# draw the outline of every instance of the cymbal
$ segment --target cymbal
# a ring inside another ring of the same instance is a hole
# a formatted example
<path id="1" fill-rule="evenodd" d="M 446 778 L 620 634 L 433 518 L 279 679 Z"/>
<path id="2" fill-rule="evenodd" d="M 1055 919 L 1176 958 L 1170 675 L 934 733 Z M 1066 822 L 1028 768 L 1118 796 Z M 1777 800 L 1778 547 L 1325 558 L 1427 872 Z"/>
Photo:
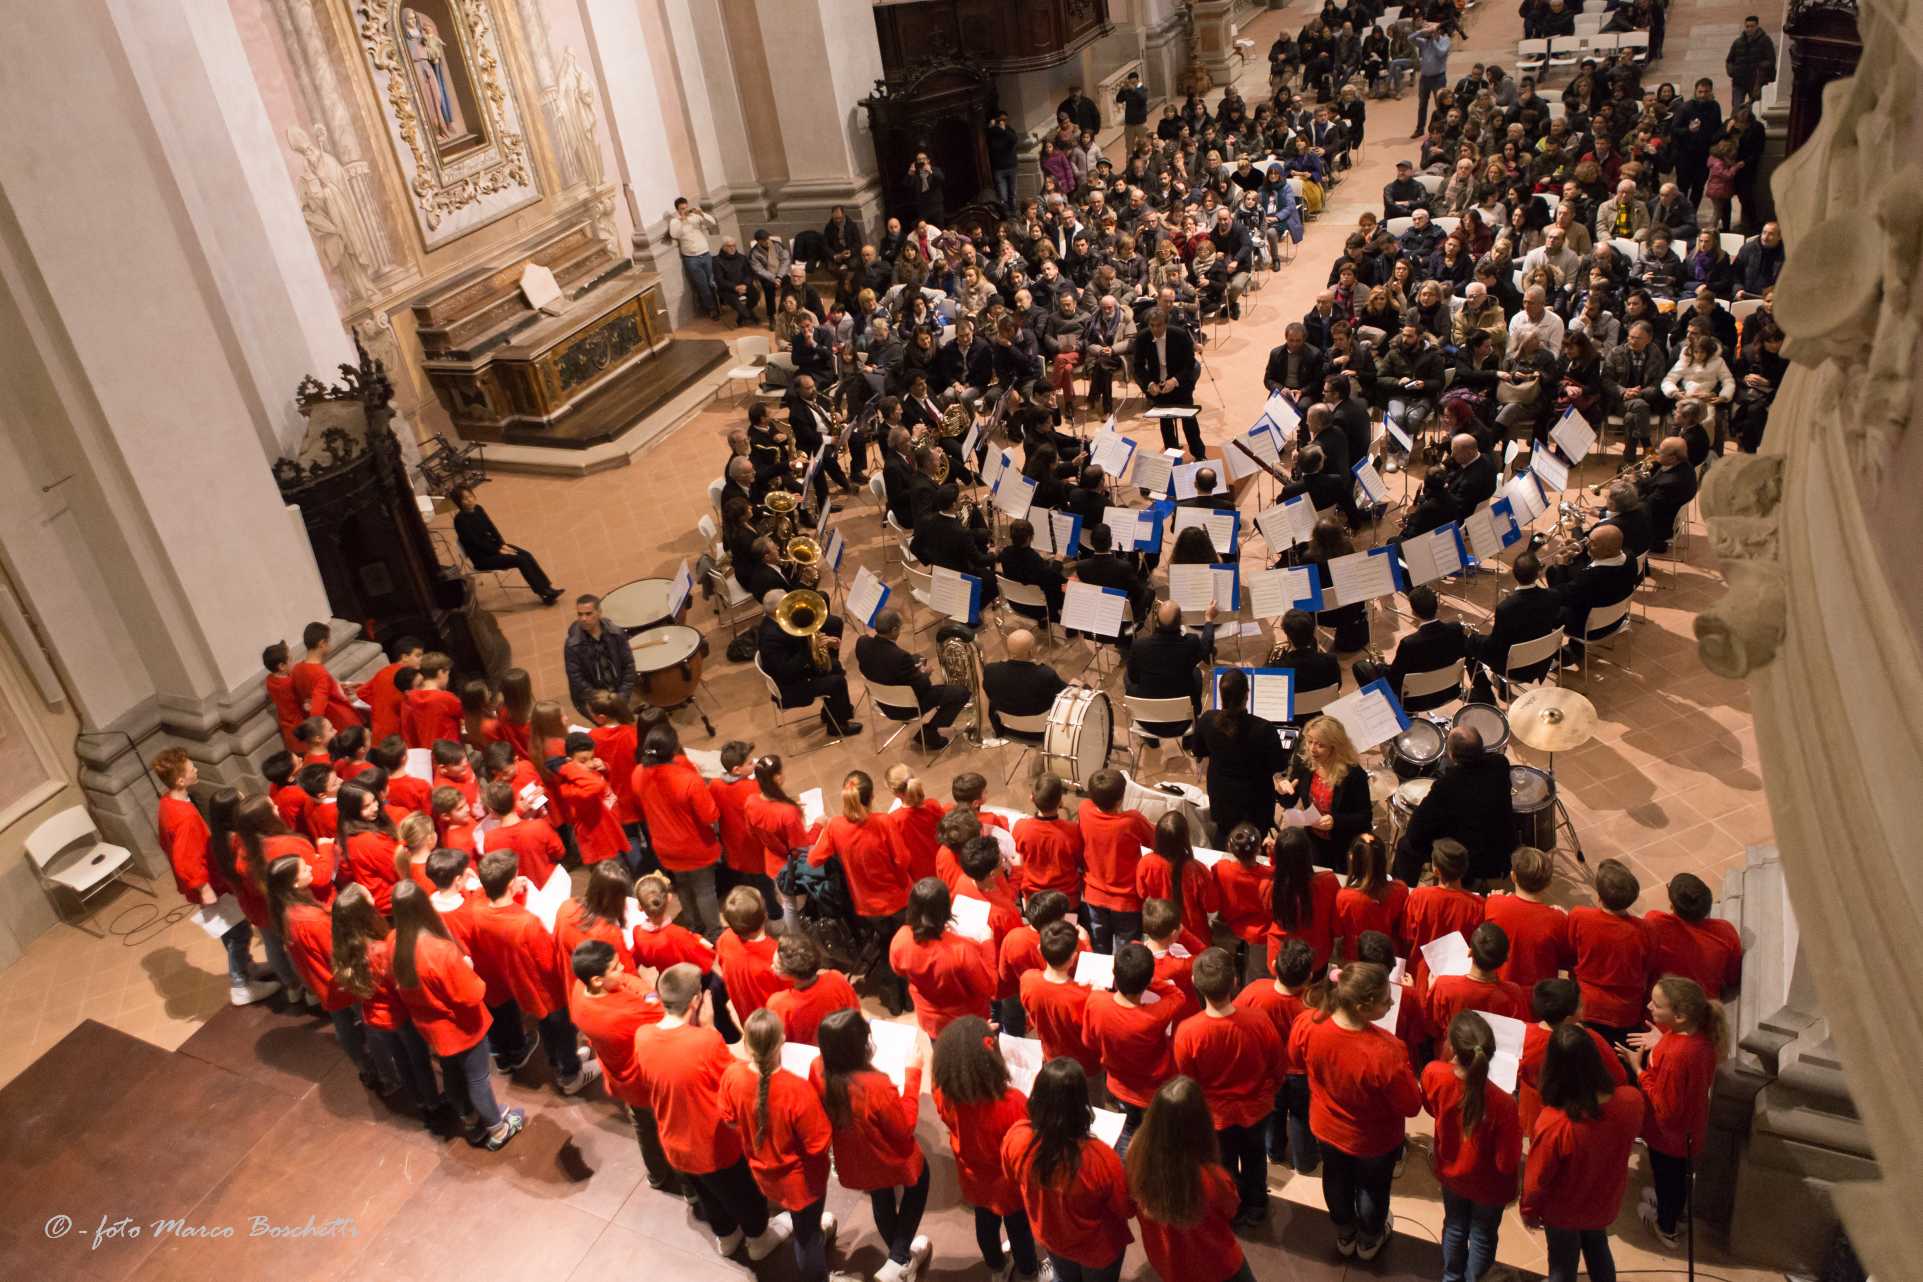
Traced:
<path id="1" fill-rule="evenodd" d="M 1517 697 L 1507 710 L 1513 736 L 1524 745 L 1543 752 L 1568 751 L 1581 746 L 1593 737 L 1599 719 L 1593 703 L 1579 692 L 1559 687 L 1534 687 Z"/>

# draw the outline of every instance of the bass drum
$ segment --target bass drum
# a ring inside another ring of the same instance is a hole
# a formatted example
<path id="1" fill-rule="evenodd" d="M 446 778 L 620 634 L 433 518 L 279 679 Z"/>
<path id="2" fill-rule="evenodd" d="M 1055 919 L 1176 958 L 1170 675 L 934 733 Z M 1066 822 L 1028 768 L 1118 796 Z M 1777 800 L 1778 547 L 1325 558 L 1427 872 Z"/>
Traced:
<path id="1" fill-rule="evenodd" d="M 1556 845 L 1555 784 L 1552 776 L 1534 766 L 1512 765 L 1510 771 L 1511 793 L 1515 837 L 1518 846 L 1529 846 L 1548 852 L 1553 851 Z"/>
<path id="2" fill-rule="evenodd" d="M 655 626 L 630 638 L 641 698 L 649 706 L 666 710 L 680 708 L 692 699 L 700 683 L 707 646 L 706 640 L 697 629 L 680 625 Z"/>
<path id="3" fill-rule="evenodd" d="M 1112 728 L 1112 709 L 1107 696 L 1103 692 L 1086 688 L 1069 688 L 1058 694 L 1048 716 L 1041 757 L 1044 769 L 1079 787 L 1085 788 L 1089 779 L 1107 765 L 1111 750 Z"/>
<path id="4" fill-rule="evenodd" d="M 1423 717 L 1416 717 L 1392 742 L 1390 755 L 1392 768 L 1396 776 L 1403 780 L 1430 777 L 1436 774 L 1443 753 L 1445 737 L 1442 725 Z"/>

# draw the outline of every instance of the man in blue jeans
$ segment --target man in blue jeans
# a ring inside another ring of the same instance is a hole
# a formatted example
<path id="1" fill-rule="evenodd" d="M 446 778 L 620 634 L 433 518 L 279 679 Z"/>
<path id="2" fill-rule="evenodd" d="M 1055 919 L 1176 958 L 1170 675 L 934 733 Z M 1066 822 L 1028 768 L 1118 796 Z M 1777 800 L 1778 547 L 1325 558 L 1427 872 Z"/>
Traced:
<path id="1" fill-rule="evenodd" d="M 1008 210 L 1014 211 L 1016 198 L 1016 180 L 1020 135 L 1010 127 L 1007 111 L 999 111 L 994 115 L 985 132 L 991 172 L 997 196 Z"/>
<path id="2" fill-rule="evenodd" d="M 1451 40 L 1439 24 L 1431 24 L 1412 33 L 1411 38 L 1418 52 L 1419 79 L 1418 94 L 1418 113 L 1411 138 L 1420 138 L 1425 132 L 1431 97 L 1447 84 L 1447 63 Z"/>
<path id="3" fill-rule="evenodd" d="M 709 235 L 720 231 L 719 223 L 706 211 L 695 207 L 683 196 L 674 201 L 674 212 L 667 224 L 667 237 L 674 242 L 680 255 L 683 268 L 696 299 L 699 310 L 711 319 L 719 320 L 719 307 L 714 283 L 713 264 Z"/>

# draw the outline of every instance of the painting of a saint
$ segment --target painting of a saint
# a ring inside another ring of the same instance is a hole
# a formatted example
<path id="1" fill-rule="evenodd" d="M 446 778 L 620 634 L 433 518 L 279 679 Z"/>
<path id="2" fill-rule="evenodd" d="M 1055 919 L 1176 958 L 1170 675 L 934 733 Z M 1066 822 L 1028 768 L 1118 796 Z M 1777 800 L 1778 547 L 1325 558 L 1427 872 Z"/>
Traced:
<path id="1" fill-rule="evenodd" d="M 423 120 L 431 130 L 435 144 L 442 145 L 467 136 L 470 132 L 464 114 L 461 89 L 465 88 L 458 65 L 459 52 L 432 17 L 411 6 L 401 9 L 402 32 Z"/>

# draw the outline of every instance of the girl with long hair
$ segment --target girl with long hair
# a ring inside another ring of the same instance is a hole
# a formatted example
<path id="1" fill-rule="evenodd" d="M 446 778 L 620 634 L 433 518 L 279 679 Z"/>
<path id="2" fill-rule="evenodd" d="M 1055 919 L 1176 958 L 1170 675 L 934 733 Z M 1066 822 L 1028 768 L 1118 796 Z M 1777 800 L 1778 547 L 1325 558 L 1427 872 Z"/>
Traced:
<path id="1" fill-rule="evenodd" d="M 1548 1244 L 1548 1282 L 1575 1282 L 1579 1257 L 1591 1279 L 1607 1282 L 1616 1275 L 1607 1233 L 1619 1212 L 1628 1179 L 1628 1161 L 1644 1119 L 1644 1098 L 1633 1086 L 1614 1084 L 1588 1031 L 1572 1022 L 1560 1025 L 1549 1035 L 1540 1072 L 1541 1109 L 1531 1132 L 1519 1207 L 1525 1226 L 1543 1228 Z"/>
<path id="2" fill-rule="evenodd" d="M 360 1019 L 354 1007 L 354 996 L 335 983 L 330 910 L 321 907 L 311 894 L 312 870 L 300 857 L 290 855 L 278 858 L 268 867 L 267 886 L 270 911 L 275 930 L 308 991 L 313 993 L 333 1024 L 342 1049 L 355 1064 L 364 1087 L 384 1094 L 386 1089 L 369 1058 Z"/>
<path id="3" fill-rule="evenodd" d="M 392 888 L 400 875 L 396 869 L 395 855 L 400 843 L 395 824 L 382 805 L 378 794 L 357 781 L 342 785 L 337 797 L 338 822 L 337 847 L 349 878 L 369 891 L 378 910 L 385 913 L 390 906 Z"/>
<path id="4" fill-rule="evenodd" d="M 553 700 L 539 700 L 532 705 L 529 721 L 529 738 L 530 754 L 544 785 L 552 796 L 555 783 L 555 771 L 567 755 L 565 745 L 568 732 L 568 720 L 561 704 Z"/>
<path id="5" fill-rule="evenodd" d="M 857 1010 L 833 1012 L 822 1020 L 817 1033 L 821 1054 L 809 1071 L 811 1083 L 821 1097 L 833 1130 L 833 1154 L 836 1177 L 845 1189 L 868 1192 L 878 1231 L 888 1247 L 888 1260 L 875 1274 L 877 1282 L 911 1282 L 925 1268 L 933 1246 L 918 1230 L 928 1199 L 929 1173 L 915 1136 L 922 1071 L 920 1051 L 911 1053 L 900 1090 L 873 1065 L 868 1020 Z"/>
<path id="6" fill-rule="evenodd" d="M 1489 1082 L 1490 1063 L 1496 1053 L 1495 1036 L 1483 1014 L 1464 1010 L 1448 1024 L 1444 1046 L 1447 1055 L 1426 1065 L 1420 1080 L 1423 1103 L 1435 1122 L 1433 1161 L 1442 1192 L 1444 1216 L 1441 1238 L 1443 1282 L 1475 1282 L 1495 1263 L 1499 1227 L 1505 1207 L 1515 1199 L 1521 1158 L 1521 1134 L 1517 1102 L 1512 1095 Z"/>
<path id="7" fill-rule="evenodd" d="M 488 745 L 499 738 L 497 718 L 498 699 L 495 693 L 483 679 L 473 678 L 463 682 L 458 693 L 461 708 L 463 743 L 476 752 L 484 751 Z"/>
<path id="8" fill-rule="evenodd" d="M 531 722 L 535 701 L 530 673 L 521 667 L 511 667 L 503 672 L 500 680 L 499 705 L 496 715 L 496 736 L 499 741 L 508 743 L 517 757 L 533 761 Z"/>
<path id="9" fill-rule="evenodd" d="M 1308 946 L 1317 968 L 1325 967 L 1333 952 L 1341 879 L 1333 872 L 1315 867 L 1315 849 L 1309 836 L 1301 827 L 1285 827 L 1275 835 L 1271 856 L 1273 868 L 1270 908 L 1273 924 L 1270 931 L 1269 958 L 1272 968 L 1283 944 L 1290 939 L 1302 939 Z"/>
<path id="10" fill-rule="evenodd" d="M 977 1241 L 992 1279 L 1035 1278 L 1040 1270 L 1034 1238 L 1016 1186 L 1002 1166 L 1001 1151 L 1006 1134 L 1027 1115 L 1027 1097 L 1013 1086 L 998 1044 L 987 1022 L 972 1014 L 950 1022 L 933 1044 L 933 1105 L 947 1129 L 956 1160 L 963 1200 L 972 1208 Z"/>
<path id="11" fill-rule="evenodd" d="M 936 875 L 936 853 L 941 843 L 937 833 L 937 827 L 948 808 L 939 799 L 928 798 L 922 781 L 904 764 L 898 763 L 887 771 L 885 780 L 890 792 L 901 805 L 889 814 L 910 877 L 915 881 Z"/>
<path id="12" fill-rule="evenodd" d="M 1327 1007 L 1312 1017 L 1296 1038 L 1310 1093 L 1310 1129 L 1321 1147 L 1323 1192 L 1342 1256 L 1373 1260 L 1388 1240 L 1393 1224 L 1388 1205 L 1395 1164 L 1405 1141 L 1407 1119 L 1420 1112 L 1421 1096 L 1405 1044 L 1373 1023 L 1388 1013 L 1392 1004 L 1388 971 L 1379 965 L 1351 961 L 1329 989 Z"/>
<path id="13" fill-rule="evenodd" d="M 1143 900 L 1162 898 L 1175 904 L 1184 928 L 1205 942 L 1211 935 L 1209 916 L 1217 906 L 1214 881 L 1207 867 L 1195 860 L 1188 821 L 1180 811 L 1171 810 L 1162 815 L 1156 824 L 1152 850 L 1143 854 L 1136 868 L 1136 890 Z"/>
<path id="14" fill-rule="evenodd" d="M 1649 1149 L 1652 1191 L 1639 1205 L 1639 1216 L 1667 1247 L 1681 1244 L 1679 1221 L 1689 1198 L 1693 1157 L 1702 1151 L 1707 1137 L 1709 1100 L 1717 1065 L 1727 1052 L 1730 1035 L 1723 1004 L 1710 998 L 1696 980 L 1671 974 L 1657 980 L 1648 999 L 1649 1031 L 1633 1033 L 1618 1051 L 1634 1074 L 1647 1103 L 1643 1133 Z"/>
<path id="15" fill-rule="evenodd" d="M 777 754 L 767 754 L 755 760 L 751 769 L 757 790 L 743 802 L 744 820 L 749 831 L 762 843 L 765 875 L 775 884 L 785 914 L 796 915 L 797 907 L 791 898 L 779 892 L 779 881 L 791 860 L 798 854 L 804 857 L 820 837 L 822 826 L 820 822 L 804 828 L 802 808 L 785 791 L 784 760 Z"/>
<path id="16" fill-rule="evenodd" d="M 752 1174 L 763 1195 L 790 1215 L 797 1276 L 804 1282 L 828 1282 L 827 1245 L 836 1232 L 836 1218 L 825 1209 L 832 1132 L 820 1099 L 807 1082 L 781 1066 L 783 1027 L 780 1017 L 763 1008 L 746 1018 L 741 1039 L 747 1060 L 734 1062 L 723 1072 L 718 1089 L 721 1119 L 737 1131 Z"/>
<path id="17" fill-rule="evenodd" d="M 401 1001 L 429 1050 L 438 1060 L 452 1100 L 460 1110 L 470 1144 L 497 1152 L 526 1126 L 525 1112 L 518 1108 L 502 1111 L 493 1092 L 486 1034 L 492 1021 L 485 1000 L 487 988 L 459 947 L 454 944 L 427 894 L 409 881 L 396 885 L 393 897 L 394 920 L 393 977 Z"/>
<path id="18" fill-rule="evenodd" d="M 1167 1282 L 1252 1282 L 1253 1276 L 1231 1225 L 1240 1202 L 1235 1181 L 1220 1160 L 1217 1137 L 1201 1087 L 1192 1078 L 1177 1075 L 1158 1088 L 1130 1145 L 1125 1164 L 1129 1189 L 1140 1221 L 1144 1248 L 1156 1273 Z"/>
<path id="19" fill-rule="evenodd" d="M 631 770 L 633 797 L 645 822 L 653 853 L 671 881 L 693 928 L 711 941 L 722 931 L 718 875 L 723 851 L 717 834 L 720 812 L 712 790 L 681 750 L 679 738 L 671 724 L 664 720 L 647 729 L 641 748 L 641 764 Z"/>
<path id="20" fill-rule="evenodd" d="M 1400 937 L 1405 906 L 1410 893 L 1408 885 L 1390 876 L 1388 849 L 1372 832 L 1357 837 L 1351 846 L 1347 862 L 1348 875 L 1335 900 L 1335 933 L 1342 942 L 1339 956 L 1354 957 L 1357 941 L 1364 932 L 1377 931 L 1393 939 Z"/>
<path id="21" fill-rule="evenodd" d="M 1127 1223 L 1133 1211 L 1121 1160 L 1109 1145 L 1089 1133 L 1093 1118 L 1085 1072 L 1075 1060 L 1061 1056 L 1046 1063 L 1036 1077 L 1026 1120 L 1013 1125 L 1002 1142 L 1002 1168 L 1018 1188 L 1035 1237 L 1047 1251 L 1056 1277 L 1064 1282 L 1117 1282 L 1132 1235 Z"/>
<path id="22" fill-rule="evenodd" d="M 912 883 L 895 855 L 892 815 L 873 812 L 875 793 L 873 780 L 865 771 L 855 770 L 845 777 L 840 796 L 840 813 L 829 818 L 807 858 L 810 866 L 821 866 L 836 858 L 847 882 L 854 910 L 864 928 L 884 940 L 892 940 L 902 925 Z M 899 1015 L 909 1002 L 905 984 L 894 974 L 885 957 L 875 973 L 889 1015 Z"/>
<path id="23" fill-rule="evenodd" d="M 330 914 L 333 983 L 357 1004 L 367 1045 L 378 1064 L 395 1076 L 428 1131 L 452 1130 L 454 1111 L 436 1080 L 425 1044 L 415 1030 L 393 982 L 392 932 L 365 887 L 354 883 L 341 891 Z"/>
<path id="24" fill-rule="evenodd" d="M 963 937 L 951 930 L 952 900 L 948 887 L 936 877 L 926 877 L 917 882 L 910 891 L 905 922 L 894 935 L 888 951 L 889 968 L 906 982 L 919 1026 L 932 1039 L 938 1037 L 949 1022 L 965 1015 L 986 1015 L 996 994 L 995 958 L 992 945 Z"/>
<path id="25" fill-rule="evenodd" d="M 564 902 L 556 914 L 553 934 L 562 955 L 571 956 L 576 946 L 586 939 L 599 939 L 613 947 L 624 968 L 629 971 L 635 970 L 635 961 L 625 928 L 627 902 L 634 896 L 634 880 L 620 860 L 609 860 L 595 864 L 590 869 L 587 884 L 580 896 Z"/>
<path id="26" fill-rule="evenodd" d="M 220 827 L 231 833 L 231 847 L 234 852 L 231 885 L 245 913 L 262 934 L 265 955 L 290 997 L 317 1006 L 318 998 L 298 981 L 296 970 L 288 958 L 283 939 L 273 923 L 266 878 L 267 868 L 278 858 L 294 854 L 309 864 L 315 888 L 324 885 L 327 900 L 333 895 L 333 860 L 320 854 L 306 838 L 294 834 L 268 796 L 252 796 L 238 801 L 224 821 L 216 817 Z M 323 902 L 318 889 L 311 889 L 317 902 Z"/>

